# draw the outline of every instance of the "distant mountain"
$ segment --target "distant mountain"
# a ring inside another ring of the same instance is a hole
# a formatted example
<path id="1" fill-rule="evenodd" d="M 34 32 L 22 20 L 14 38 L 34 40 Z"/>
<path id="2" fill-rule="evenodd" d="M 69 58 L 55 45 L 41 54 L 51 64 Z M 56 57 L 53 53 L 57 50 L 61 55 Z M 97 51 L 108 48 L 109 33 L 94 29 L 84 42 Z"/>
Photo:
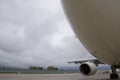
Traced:
<path id="1" fill-rule="evenodd" d="M 60 67 L 59 69 L 61 70 L 68 71 L 79 71 L 79 67 Z"/>
<path id="2" fill-rule="evenodd" d="M 100 70 L 110 70 L 111 69 L 109 65 L 100 65 L 102 66 L 98 66 L 97 69 Z"/>

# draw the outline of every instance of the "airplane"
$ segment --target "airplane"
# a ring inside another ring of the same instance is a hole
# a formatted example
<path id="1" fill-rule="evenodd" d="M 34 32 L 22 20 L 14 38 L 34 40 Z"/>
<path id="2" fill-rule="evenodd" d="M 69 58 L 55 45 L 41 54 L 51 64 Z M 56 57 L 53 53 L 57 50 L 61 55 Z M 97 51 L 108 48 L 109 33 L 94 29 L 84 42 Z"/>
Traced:
<path id="1" fill-rule="evenodd" d="M 120 0 L 61 0 L 64 11 L 67 18 L 77 36 L 86 49 L 94 56 L 98 59 L 87 60 L 79 61 L 73 61 L 68 63 L 76 63 L 76 64 L 80 63 L 80 71 L 85 75 L 93 75 L 95 74 L 97 69 L 95 68 L 99 65 L 97 64 L 109 64 L 111 67 L 111 71 L 110 78 L 113 79 L 118 79 L 119 77 L 118 73 L 115 70 L 120 68 Z"/>

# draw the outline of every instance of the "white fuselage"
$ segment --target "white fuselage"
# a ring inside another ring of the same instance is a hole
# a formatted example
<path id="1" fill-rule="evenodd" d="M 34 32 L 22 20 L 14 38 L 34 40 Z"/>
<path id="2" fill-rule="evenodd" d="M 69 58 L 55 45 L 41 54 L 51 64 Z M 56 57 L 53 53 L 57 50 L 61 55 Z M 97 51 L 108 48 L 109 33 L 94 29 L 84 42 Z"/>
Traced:
<path id="1" fill-rule="evenodd" d="M 80 40 L 89 52 L 97 58 L 102 61 L 111 65 L 120 65 L 120 0 L 63 0 L 63 4 L 69 21 L 71 22 L 72 26 L 72 27 Z"/>

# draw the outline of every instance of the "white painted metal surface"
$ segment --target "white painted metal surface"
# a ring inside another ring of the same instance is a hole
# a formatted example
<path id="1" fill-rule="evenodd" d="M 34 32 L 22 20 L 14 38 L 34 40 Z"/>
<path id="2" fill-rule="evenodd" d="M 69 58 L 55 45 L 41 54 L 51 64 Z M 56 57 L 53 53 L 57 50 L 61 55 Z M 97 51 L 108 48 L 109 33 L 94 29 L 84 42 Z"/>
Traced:
<path id="1" fill-rule="evenodd" d="M 63 3 L 66 14 L 68 18 L 68 19 L 72 25 L 72 27 L 80 40 L 90 53 L 98 58 L 98 59 L 103 61 L 111 65 L 120 65 L 120 0 L 63 0 Z"/>

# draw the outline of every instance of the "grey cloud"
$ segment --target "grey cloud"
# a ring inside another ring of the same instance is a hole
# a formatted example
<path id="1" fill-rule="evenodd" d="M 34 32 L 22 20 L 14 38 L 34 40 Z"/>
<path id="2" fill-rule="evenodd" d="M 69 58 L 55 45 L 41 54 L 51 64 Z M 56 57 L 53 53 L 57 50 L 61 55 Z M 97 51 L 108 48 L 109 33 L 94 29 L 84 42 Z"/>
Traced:
<path id="1" fill-rule="evenodd" d="M 11 0 L 13 1 L 5 0 L 1 0 L 0 3 L 0 64 L 2 65 L 11 66 L 22 67 L 26 67 L 32 65 L 44 65 L 42 66 L 54 65 L 63 67 L 64 66 L 76 66 L 74 65 L 70 65 L 65 62 L 69 61 L 74 60 L 79 60 L 85 58 L 93 58 L 85 49 L 79 41 L 78 39 L 74 38 L 75 35 L 71 29 L 65 17 L 59 0 Z"/>

